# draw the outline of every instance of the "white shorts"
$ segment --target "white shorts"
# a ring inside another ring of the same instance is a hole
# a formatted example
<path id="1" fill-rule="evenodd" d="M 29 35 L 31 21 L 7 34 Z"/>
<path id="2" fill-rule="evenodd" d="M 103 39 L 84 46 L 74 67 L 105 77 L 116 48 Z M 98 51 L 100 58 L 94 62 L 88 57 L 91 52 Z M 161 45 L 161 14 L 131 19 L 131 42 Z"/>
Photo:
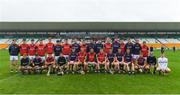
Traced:
<path id="1" fill-rule="evenodd" d="M 20 59 L 24 58 L 22 57 L 24 56 L 20 56 Z M 28 55 L 27 57 L 29 57 Z"/>
<path id="2" fill-rule="evenodd" d="M 116 64 L 124 64 L 124 62 L 122 61 L 118 62 L 111 63 L 115 65 Z"/>
<path id="3" fill-rule="evenodd" d="M 137 60 L 138 59 L 140 55 L 133 55 L 133 59 Z"/>
<path id="4" fill-rule="evenodd" d="M 87 62 L 87 64 L 95 64 L 96 65 L 98 63 L 94 62 Z"/>
<path id="5" fill-rule="evenodd" d="M 125 63 L 121 61 L 120 63 L 119 61 L 119 64 L 123 64 Z"/>
<path id="6" fill-rule="evenodd" d="M 64 55 L 65 58 L 68 58 L 70 56 L 68 55 Z"/>
<path id="7" fill-rule="evenodd" d="M 74 64 L 77 62 L 73 61 L 71 61 L 67 64 L 71 64 L 69 65 Z"/>
<path id="8" fill-rule="evenodd" d="M 130 64 L 132 63 L 130 62 L 124 62 L 124 63 L 129 65 Z"/>
<path id="9" fill-rule="evenodd" d="M 168 67 L 164 68 L 160 67 L 157 67 L 158 72 L 159 70 L 163 70 L 168 71 L 170 70 Z"/>
<path id="10" fill-rule="evenodd" d="M 50 54 L 53 56 L 54 58 L 54 54 Z M 48 57 L 48 54 L 45 56 Z"/>
<path id="11" fill-rule="evenodd" d="M 35 56 L 29 56 L 30 61 L 31 60 L 35 58 Z"/>
<path id="12" fill-rule="evenodd" d="M 45 56 L 44 56 L 39 57 L 43 60 L 41 61 L 45 61 Z"/>
<path id="13" fill-rule="evenodd" d="M 102 62 L 98 62 L 98 64 L 105 64 L 107 62 L 104 61 Z"/>
<path id="14" fill-rule="evenodd" d="M 60 56 L 55 56 L 55 60 L 57 61 L 59 57 Z"/>
<path id="15" fill-rule="evenodd" d="M 17 61 L 18 60 L 18 56 L 10 56 L 10 61 Z"/>
<path id="16" fill-rule="evenodd" d="M 147 57 L 142 57 L 146 60 L 147 60 Z"/>
<path id="17" fill-rule="evenodd" d="M 56 56 L 54 57 L 56 61 L 58 60 L 59 56 Z"/>
<path id="18" fill-rule="evenodd" d="M 24 58 L 22 57 L 24 56 L 20 56 L 20 59 Z"/>
<path id="19" fill-rule="evenodd" d="M 138 68 L 143 69 L 144 67 L 145 66 L 138 65 Z"/>

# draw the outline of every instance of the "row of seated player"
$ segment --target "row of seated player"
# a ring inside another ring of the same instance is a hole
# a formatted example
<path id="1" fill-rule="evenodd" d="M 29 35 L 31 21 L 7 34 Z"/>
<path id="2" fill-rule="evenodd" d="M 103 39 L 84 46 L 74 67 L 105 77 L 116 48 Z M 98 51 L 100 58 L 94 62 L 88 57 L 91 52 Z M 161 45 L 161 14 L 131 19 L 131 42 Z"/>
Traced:
<path id="1" fill-rule="evenodd" d="M 114 56 L 112 52 L 106 56 L 102 55 L 101 56 L 101 52 L 103 54 L 103 49 L 95 58 L 93 52 L 92 55 L 88 54 L 87 56 L 82 54 L 82 55 L 77 56 L 77 60 L 75 55 L 70 55 L 67 59 L 61 52 L 59 56 L 56 60 L 52 55 L 53 54 L 48 54 L 48 55 L 44 61 L 42 60 L 40 56 L 36 55 L 35 58 L 32 59 L 28 58 L 26 54 L 23 55 L 20 62 L 21 62 L 20 69 L 23 74 L 26 73 L 30 73 L 28 74 L 34 73 L 38 73 L 42 74 L 43 71 L 47 72 L 47 76 L 49 76 L 51 72 L 53 73 L 57 73 L 58 75 L 62 75 L 65 73 L 69 74 L 68 73 L 72 72 L 73 74 L 76 73 L 84 74 L 89 72 L 90 71 L 94 71 L 99 73 L 102 72 L 113 74 L 116 73 L 128 73 L 130 76 L 130 74 L 141 73 L 148 73 L 155 74 L 157 70 L 158 71 L 160 75 L 161 73 L 164 75 L 170 72 L 170 70 L 168 67 L 168 59 L 162 53 L 160 59 L 159 57 L 157 62 L 155 57 L 152 52 L 146 59 L 141 55 L 140 56 L 140 57 L 136 59 L 132 59 L 130 54 L 130 50 L 128 49 L 126 54 L 124 56 L 119 54 L 121 51 L 115 55 Z M 155 63 L 158 62 L 158 64 Z"/>
<path id="2" fill-rule="evenodd" d="M 81 61 L 82 65 L 87 65 L 84 63 L 90 63 L 95 65 L 97 73 L 98 72 L 101 65 L 104 65 L 105 71 L 109 71 L 112 64 L 110 63 L 117 64 L 118 64 L 118 66 L 115 66 L 115 72 L 119 65 L 119 64 L 123 64 L 123 70 L 127 70 L 129 74 L 134 74 L 134 69 L 138 59 L 142 57 L 141 61 L 144 63 L 145 60 L 145 63 L 149 54 L 149 50 L 144 41 L 142 47 L 138 39 L 134 45 L 129 38 L 128 43 L 123 43 L 118 41 L 116 38 L 112 44 L 110 37 L 104 42 L 106 42 L 103 46 L 102 43 L 99 43 L 100 48 L 95 49 L 93 44 L 88 44 L 86 48 L 86 44 L 85 47 L 81 45 L 80 48 L 81 52 L 77 51 L 77 48 L 73 47 L 73 48 L 69 45 L 67 41 L 62 45 L 61 45 L 59 40 L 57 41 L 58 49 L 57 47 L 55 48 L 53 43 L 52 43 L 50 38 L 48 43 L 45 46 L 41 40 L 39 46 L 37 46 L 37 52 L 36 49 L 35 49 L 34 40 L 32 40 L 32 44 L 28 45 L 26 44 L 26 40 L 24 39 L 22 44 L 19 46 L 17 45 L 15 40 L 13 40 L 13 42 L 9 48 L 10 57 L 11 63 L 12 61 L 13 66 L 17 66 L 18 55 L 20 51 L 21 59 L 22 59 L 24 55 L 28 55 L 29 60 L 30 59 L 34 59 L 36 52 L 41 59 L 45 61 L 46 60 L 45 64 L 49 64 L 51 65 L 46 65 L 44 66 L 48 68 L 48 72 L 47 75 L 49 75 L 51 70 L 54 65 L 50 64 L 48 60 L 53 60 L 53 63 L 55 59 L 59 58 L 59 54 L 63 53 L 62 54 L 67 61 L 68 58 L 68 66 L 69 68 L 72 64 L 74 68 L 74 64 L 78 63 L 81 59 L 82 57 L 83 61 Z M 163 59 L 162 64 L 168 64 L 164 62 L 167 61 L 163 56 Z M 161 71 L 171 71 L 166 67 Z M 90 51 L 86 51 L 86 50 L 88 46 Z M 54 52 L 55 57 L 54 59 L 52 55 Z M 47 53 L 48 57 L 44 55 Z M 113 59 L 110 61 L 109 57 Z M 34 47 L 32 47 L 30 46 L 34 46 Z M 147 69 L 147 67 L 144 68 Z M 80 44 L 75 44 L 78 45 Z M 83 69 L 86 70 L 88 69 Z"/>

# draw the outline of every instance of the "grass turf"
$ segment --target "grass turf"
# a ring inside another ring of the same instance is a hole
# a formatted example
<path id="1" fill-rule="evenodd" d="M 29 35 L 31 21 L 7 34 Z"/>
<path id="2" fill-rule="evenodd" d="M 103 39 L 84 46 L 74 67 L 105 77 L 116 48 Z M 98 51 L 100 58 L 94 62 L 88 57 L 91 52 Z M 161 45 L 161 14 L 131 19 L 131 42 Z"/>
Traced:
<path id="1" fill-rule="evenodd" d="M 143 74 L 131 75 L 133 76 L 125 75 L 121 75 L 117 74 L 113 75 L 107 74 L 95 74 L 77 75 L 67 74 L 69 75 L 59 76 L 53 75 L 49 77 L 48 78 L 45 74 L 41 75 L 23 75 L 19 73 L 17 74 L 13 74 L 9 72 L 9 58 L 8 51 L 6 50 L 0 50 L 0 94 L 5 93 L 12 94 L 10 93 L 25 94 L 29 93 L 34 94 L 45 94 L 45 93 L 49 94 L 66 93 L 70 94 L 77 93 L 86 94 L 84 93 L 93 94 L 104 94 L 102 93 L 111 94 L 138 94 L 142 93 L 147 94 L 151 93 L 160 94 L 175 94 L 180 93 L 180 51 L 176 51 L 176 54 L 171 51 L 166 51 L 166 55 L 169 59 L 169 67 L 170 67 L 172 71 L 170 75 L 166 76 L 153 75 Z M 158 58 L 159 56 L 159 51 L 156 51 L 155 54 Z"/>

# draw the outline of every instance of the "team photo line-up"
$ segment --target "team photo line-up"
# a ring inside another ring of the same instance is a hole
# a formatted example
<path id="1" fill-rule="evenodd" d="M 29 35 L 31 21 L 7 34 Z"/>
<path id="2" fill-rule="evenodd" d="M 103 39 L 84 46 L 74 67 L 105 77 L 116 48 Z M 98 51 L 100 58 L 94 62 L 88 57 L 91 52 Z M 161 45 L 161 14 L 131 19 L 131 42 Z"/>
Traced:
<path id="1" fill-rule="evenodd" d="M 84 40 L 80 41 L 76 40 L 76 39 L 69 43 L 67 39 L 63 41 L 57 39 L 56 43 L 53 43 L 51 38 L 48 38 L 48 42 L 44 44 L 42 39 L 36 44 L 32 38 L 30 45 L 26 43 L 26 39 L 24 39 L 20 45 L 16 44 L 16 39 L 12 39 L 12 43 L 9 47 L 10 61 L 10 72 L 16 72 L 20 71 L 23 74 L 33 74 L 46 72 L 48 77 L 51 74 L 63 75 L 65 73 L 77 73 L 84 74 L 90 72 L 95 72 L 99 73 L 101 72 L 113 74 L 116 73 L 126 73 L 130 75 L 137 73 L 147 73 L 154 74 L 157 72 L 164 75 L 168 74 L 171 70 L 168 67 L 168 58 L 165 57 L 164 52 L 161 52 L 161 56 L 156 60 L 156 58 L 153 54 L 153 47 L 152 49 L 147 46 L 145 41 L 142 43 L 139 42 L 139 39 L 136 39 L 134 43 L 128 38 L 126 44 L 124 40 L 120 40 L 116 38 L 112 42 L 112 39 L 108 38 L 105 39 L 104 42 L 100 41 L 95 41 L 91 40 L 88 44 Z M 18 56 L 20 53 L 20 66 L 18 63 Z"/>

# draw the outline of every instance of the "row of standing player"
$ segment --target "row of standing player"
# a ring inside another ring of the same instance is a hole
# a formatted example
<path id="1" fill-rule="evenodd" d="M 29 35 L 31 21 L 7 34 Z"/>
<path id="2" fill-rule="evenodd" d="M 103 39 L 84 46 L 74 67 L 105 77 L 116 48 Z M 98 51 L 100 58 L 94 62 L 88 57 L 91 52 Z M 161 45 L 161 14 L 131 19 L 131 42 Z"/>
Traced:
<path id="1" fill-rule="evenodd" d="M 127 71 L 130 73 L 134 74 L 134 68 L 141 70 L 145 70 L 149 68 L 149 65 L 144 66 L 144 63 L 147 63 L 147 58 L 149 53 L 149 49 L 145 42 L 144 41 L 142 47 L 138 40 L 136 40 L 135 44 L 132 43 L 130 39 L 128 39 L 128 41 L 125 45 L 121 40 L 121 44 L 116 40 L 112 43 L 111 44 L 110 39 L 107 39 L 105 44 L 104 45 L 100 42 L 96 43 L 98 44 L 91 43 L 87 45 L 84 42 L 80 45 L 76 42 L 71 45 L 66 40 L 64 44 L 62 45 L 58 39 L 56 46 L 51 41 L 49 38 L 49 42 L 45 45 L 44 46 L 42 39 L 38 45 L 34 45 L 34 40 L 31 40 L 31 44 L 30 45 L 26 44 L 26 40 L 24 39 L 22 44 L 19 46 L 16 44 L 14 39 L 13 42 L 11 46 L 9 47 L 10 59 L 12 63 L 12 65 L 16 66 L 17 62 L 17 57 L 19 50 L 21 56 L 25 54 L 28 54 L 30 59 L 34 59 L 35 57 L 36 51 L 39 56 L 40 56 L 42 60 L 45 60 L 45 56 L 46 53 L 51 56 L 54 52 L 55 58 L 57 61 L 59 57 L 59 55 L 62 51 L 63 56 L 67 59 L 69 59 L 68 62 L 69 65 L 74 65 L 72 64 L 78 63 L 80 63 L 76 60 L 83 57 L 82 56 L 87 53 L 87 56 L 86 61 L 82 62 L 84 66 L 84 70 L 87 70 L 87 65 L 84 63 L 92 63 L 96 66 L 96 71 L 98 72 L 100 68 L 99 64 L 105 66 L 105 71 L 112 69 L 112 66 L 114 66 L 114 70 L 118 70 L 119 72 L 120 68 Z M 97 58 L 94 59 L 89 56 L 92 55 L 92 57 L 96 56 L 97 53 Z M 87 52 L 88 48 L 90 52 L 88 54 Z M 78 51 L 81 49 L 82 53 Z M 135 63 L 140 63 L 137 65 L 133 63 Z M 119 57 L 118 55 L 117 57 L 118 53 L 119 51 Z M 76 58 L 77 54 L 79 56 Z M 92 61 L 90 62 L 90 57 Z M 156 63 L 155 60 L 153 64 Z M 97 64 L 99 65 L 95 64 L 94 63 L 99 63 Z M 113 55 L 116 54 L 116 56 Z M 83 60 L 81 59 L 82 60 L 78 60 L 79 61 Z M 131 66 L 131 71 L 130 69 Z"/>

